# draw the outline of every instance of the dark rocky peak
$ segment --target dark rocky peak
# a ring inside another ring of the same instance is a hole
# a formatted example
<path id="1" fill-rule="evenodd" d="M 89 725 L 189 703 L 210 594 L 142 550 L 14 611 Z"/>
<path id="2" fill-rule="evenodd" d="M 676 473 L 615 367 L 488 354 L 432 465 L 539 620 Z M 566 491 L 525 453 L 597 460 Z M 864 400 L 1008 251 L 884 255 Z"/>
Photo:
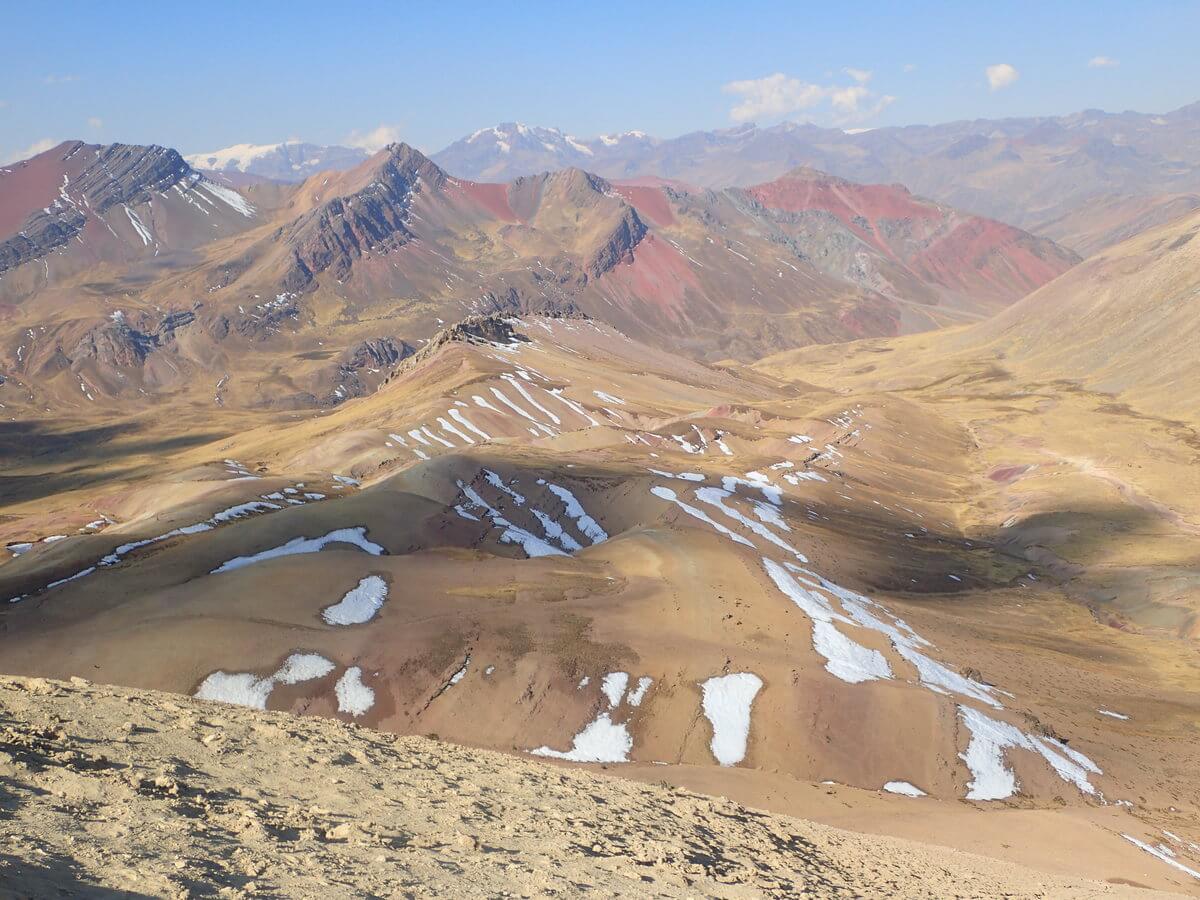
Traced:
<path id="1" fill-rule="evenodd" d="M 0 243 L 0 273 L 41 257 L 66 244 L 83 229 L 88 215 L 101 215 L 118 204 L 139 204 L 149 199 L 152 193 L 163 193 L 181 182 L 186 189 L 201 179 L 175 150 L 155 145 L 149 146 L 118 144 L 99 146 L 72 140 L 48 152 L 58 154 L 53 180 L 59 194 L 44 207 L 32 210 L 18 231 Z"/>
<path id="2" fill-rule="evenodd" d="M 162 193 L 180 182 L 197 180 L 199 176 L 176 150 L 155 145 L 148 146 L 115 144 L 95 148 L 76 143 L 64 155 L 64 162 L 76 155 L 84 155 L 84 167 L 75 180 L 75 186 L 86 198 L 92 210 L 101 215 L 115 204 L 136 204 L 146 201 L 152 193 Z M 86 160 L 87 153 L 94 153 L 94 159 Z"/>
<path id="3" fill-rule="evenodd" d="M 387 252 L 406 243 L 414 237 L 408 226 L 408 212 L 416 193 L 428 187 L 439 191 L 447 180 L 445 173 L 414 148 L 402 143 L 390 145 L 366 162 L 355 180 L 363 186 L 350 193 L 330 199 L 299 218 L 286 232 L 286 239 L 293 249 L 292 263 L 282 283 L 283 291 L 296 292 L 311 289 L 316 275 L 329 269 L 339 281 L 349 276 L 354 262 L 368 252 Z"/>
<path id="4" fill-rule="evenodd" d="M 445 184 L 447 174 L 419 151 L 404 143 L 387 145 L 381 153 L 387 155 L 379 167 L 380 175 L 385 178 L 401 182 L 410 186 L 418 180 L 439 189 Z"/>

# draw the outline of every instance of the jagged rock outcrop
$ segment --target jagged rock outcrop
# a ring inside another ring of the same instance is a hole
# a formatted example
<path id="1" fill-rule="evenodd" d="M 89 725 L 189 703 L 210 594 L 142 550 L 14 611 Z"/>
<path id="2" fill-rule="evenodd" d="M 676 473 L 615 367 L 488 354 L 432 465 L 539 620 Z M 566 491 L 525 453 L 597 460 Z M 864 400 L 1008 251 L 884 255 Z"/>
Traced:
<path id="1" fill-rule="evenodd" d="M 363 340 L 347 351 L 344 367 L 350 369 L 375 368 L 387 368 L 416 352 L 415 348 L 406 341 L 385 337 Z"/>
<path id="2" fill-rule="evenodd" d="M 515 330 L 510 320 L 505 316 L 497 314 L 467 317 L 439 331 L 419 351 L 403 360 L 392 372 L 385 381 L 389 381 L 396 376 L 417 366 L 434 355 L 445 345 L 452 342 L 479 343 L 501 343 L 528 342 L 529 338 Z"/>
<path id="3" fill-rule="evenodd" d="M 598 278 L 621 262 L 631 262 L 634 249 L 647 233 L 646 227 L 632 207 L 626 206 L 622 214 L 609 234 L 586 262 L 585 267 L 591 277 Z"/>
<path id="4" fill-rule="evenodd" d="M 128 369 L 140 367 L 151 353 L 175 340 L 175 331 L 192 323 L 196 318 L 195 312 L 190 310 L 169 312 L 153 327 L 141 329 L 134 327 L 122 316 L 96 326 L 85 332 L 68 355 L 72 363 L 85 359 L 94 359 L 105 367 L 115 369 Z"/>
<path id="5" fill-rule="evenodd" d="M 83 226 L 86 220 L 83 214 L 71 206 L 61 210 L 39 210 L 26 220 L 20 233 L 0 242 L 0 274 L 24 263 L 38 259 L 68 242 Z"/>

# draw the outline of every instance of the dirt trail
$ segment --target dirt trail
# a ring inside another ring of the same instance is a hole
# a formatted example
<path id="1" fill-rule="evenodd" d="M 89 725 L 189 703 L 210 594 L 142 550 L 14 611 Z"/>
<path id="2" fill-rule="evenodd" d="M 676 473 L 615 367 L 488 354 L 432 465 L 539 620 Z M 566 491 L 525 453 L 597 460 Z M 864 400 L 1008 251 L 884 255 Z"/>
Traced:
<path id="1" fill-rule="evenodd" d="M 997 861 L 896 839 L 864 836 L 748 809 L 732 802 L 662 786 L 644 785 L 418 738 L 398 737 L 327 720 L 245 710 L 151 692 L 34 679 L 0 678 L 0 896 L 47 896 L 64 892 L 87 896 L 285 896 L 289 897 L 565 895 L 759 897 L 765 896 L 1040 897 L 1146 896 L 1131 887 L 1059 879 Z"/>

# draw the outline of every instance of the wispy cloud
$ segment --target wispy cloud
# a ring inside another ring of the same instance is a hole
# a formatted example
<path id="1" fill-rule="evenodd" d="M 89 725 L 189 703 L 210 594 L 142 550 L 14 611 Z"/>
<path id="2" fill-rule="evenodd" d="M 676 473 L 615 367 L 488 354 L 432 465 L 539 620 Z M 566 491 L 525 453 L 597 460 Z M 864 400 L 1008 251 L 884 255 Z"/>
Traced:
<path id="1" fill-rule="evenodd" d="M 739 122 L 776 119 L 796 112 L 823 109 L 837 125 L 861 121 L 876 115 L 896 99 L 889 95 L 878 95 L 867 86 L 873 74 L 868 70 L 848 68 L 844 72 L 856 83 L 849 85 L 824 85 L 811 83 L 779 73 L 761 78 L 729 82 L 722 87 L 722 92 L 741 98 L 730 110 L 730 118 Z"/>
<path id="2" fill-rule="evenodd" d="M 990 90 L 995 91 L 1002 89 L 1011 85 L 1019 79 L 1020 75 L 1017 69 L 1008 63 L 1001 63 L 986 67 L 985 72 L 989 84 Z"/>
<path id="3" fill-rule="evenodd" d="M 400 129 L 396 126 L 382 124 L 367 132 L 352 131 L 343 141 L 344 146 L 362 149 L 368 152 L 374 152 L 389 144 L 399 142 L 401 138 Z"/>
<path id="4" fill-rule="evenodd" d="M 1107 56 L 1099 55 L 1090 59 L 1087 65 L 1092 68 L 1114 68 L 1120 65 L 1119 60 Z"/>
<path id="5" fill-rule="evenodd" d="M 29 146 L 6 154 L 4 158 L 0 160 L 0 164 L 6 164 L 21 161 L 37 155 L 56 146 L 61 141 L 51 138 L 42 138 Z"/>
<path id="6" fill-rule="evenodd" d="M 78 80 L 77 76 L 69 74 L 46 74 L 42 80 L 45 85 L 57 85 L 70 83 Z"/>
<path id="7" fill-rule="evenodd" d="M 88 126 L 94 129 L 101 129 L 103 126 L 103 121 L 100 117 L 88 117 L 87 122 Z"/>
<path id="8" fill-rule="evenodd" d="M 909 63 L 902 66 L 902 71 L 907 74 L 916 71 L 918 67 L 916 64 Z"/>

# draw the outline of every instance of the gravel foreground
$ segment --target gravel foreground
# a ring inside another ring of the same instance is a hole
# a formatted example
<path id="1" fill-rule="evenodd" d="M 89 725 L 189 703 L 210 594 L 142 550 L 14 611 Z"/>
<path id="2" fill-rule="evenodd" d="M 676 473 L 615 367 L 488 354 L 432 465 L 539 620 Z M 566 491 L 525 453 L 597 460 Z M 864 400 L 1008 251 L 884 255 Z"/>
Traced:
<path id="1" fill-rule="evenodd" d="M 749 809 L 731 801 L 414 737 L 400 737 L 318 718 L 249 710 L 155 692 L 49 680 L 0 677 L 0 897 L 174 897 L 533 897 L 554 896 L 687 897 L 1042 897 L 1151 896 L 1133 888 L 1057 878 L 991 859 L 896 839 L 861 835 Z"/>

